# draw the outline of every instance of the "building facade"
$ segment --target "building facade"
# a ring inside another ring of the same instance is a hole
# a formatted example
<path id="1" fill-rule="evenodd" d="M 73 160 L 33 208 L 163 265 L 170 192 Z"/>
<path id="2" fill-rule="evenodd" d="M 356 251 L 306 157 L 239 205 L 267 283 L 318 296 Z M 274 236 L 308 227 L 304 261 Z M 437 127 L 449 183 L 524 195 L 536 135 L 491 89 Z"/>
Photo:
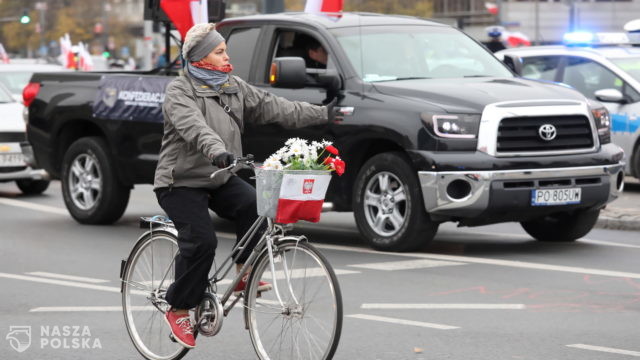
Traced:
<path id="1" fill-rule="evenodd" d="M 489 25 L 501 23 L 510 31 L 519 31 L 525 34 L 534 42 L 546 44 L 561 42 L 564 34 L 570 31 L 615 32 L 622 32 L 624 24 L 629 21 L 640 18 L 640 0 L 486 0 L 434 0 L 434 17 L 448 19 L 455 18 L 460 26 L 472 36 L 481 41 L 488 40 L 484 28 Z M 490 15 L 485 6 L 487 2 L 496 4 L 499 9 L 498 15 Z"/>

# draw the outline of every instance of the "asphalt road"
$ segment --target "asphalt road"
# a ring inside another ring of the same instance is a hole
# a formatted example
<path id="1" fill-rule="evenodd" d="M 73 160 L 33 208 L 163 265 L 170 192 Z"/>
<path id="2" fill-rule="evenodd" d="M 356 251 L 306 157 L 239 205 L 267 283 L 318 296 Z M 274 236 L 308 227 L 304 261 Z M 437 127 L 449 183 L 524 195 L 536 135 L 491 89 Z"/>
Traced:
<path id="1" fill-rule="evenodd" d="M 357 234 L 352 214 L 326 213 L 319 224 L 299 226 L 296 231 L 305 232 L 343 275 L 339 276 L 345 307 L 343 334 L 335 359 L 459 359 L 463 360 L 530 359 L 626 360 L 640 357 L 640 237 L 638 232 L 595 229 L 584 239 L 568 244 L 546 244 L 533 241 L 514 223 L 475 228 L 456 228 L 451 224 L 443 225 L 435 241 L 421 252 L 399 254 L 374 252 L 368 249 Z M 137 227 L 138 217 L 161 213 L 149 186 L 140 186 L 133 192 L 129 208 L 121 221 L 111 226 L 84 226 L 76 223 L 66 214 L 57 181 L 43 196 L 23 197 L 13 184 L 0 184 L 0 286 L 2 290 L 0 310 L 0 359 L 140 359 L 127 336 L 120 309 L 119 261 L 126 256 L 142 230 Z M 248 334 L 242 326 L 241 311 L 235 311 L 226 319 L 221 333 L 213 338 L 199 338 L 198 347 L 187 355 L 185 359 L 255 359 Z M 218 254 L 227 254 L 233 242 L 231 223 L 214 218 L 221 239 Z M 5 337 L 16 337 L 26 346 L 26 329 L 30 331 L 30 344 L 19 353 Z"/>

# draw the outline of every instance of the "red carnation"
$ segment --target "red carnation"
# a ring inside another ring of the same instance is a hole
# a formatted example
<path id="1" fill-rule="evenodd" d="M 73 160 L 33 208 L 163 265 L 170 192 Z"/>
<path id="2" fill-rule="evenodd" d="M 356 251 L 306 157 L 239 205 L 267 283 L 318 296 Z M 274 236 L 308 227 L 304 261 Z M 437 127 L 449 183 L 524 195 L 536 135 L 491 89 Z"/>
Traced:
<path id="1" fill-rule="evenodd" d="M 339 153 L 338 149 L 331 145 L 330 145 L 326 147 L 325 150 L 334 155 L 339 155 Z"/>
<path id="2" fill-rule="evenodd" d="M 335 169 L 337 174 L 340 176 L 345 172 L 346 166 L 345 162 L 340 159 L 341 158 L 335 158 L 333 162 L 334 169 Z"/>

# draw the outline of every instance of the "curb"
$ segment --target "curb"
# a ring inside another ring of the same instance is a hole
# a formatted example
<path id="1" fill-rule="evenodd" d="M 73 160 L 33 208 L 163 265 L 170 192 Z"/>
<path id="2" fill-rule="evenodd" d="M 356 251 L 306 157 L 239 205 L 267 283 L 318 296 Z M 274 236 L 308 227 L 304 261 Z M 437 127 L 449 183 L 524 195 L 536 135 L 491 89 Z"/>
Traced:
<path id="1" fill-rule="evenodd" d="M 597 228 L 617 230 L 640 231 L 640 211 L 636 209 L 609 207 L 603 210 L 602 210 L 595 226 Z"/>

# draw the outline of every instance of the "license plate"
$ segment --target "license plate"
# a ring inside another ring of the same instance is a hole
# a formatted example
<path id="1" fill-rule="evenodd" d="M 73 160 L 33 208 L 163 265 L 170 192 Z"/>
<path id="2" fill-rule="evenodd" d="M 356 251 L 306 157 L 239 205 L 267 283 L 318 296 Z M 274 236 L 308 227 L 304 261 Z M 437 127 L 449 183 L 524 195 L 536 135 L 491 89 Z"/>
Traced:
<path id="1" fill-rule="evenodd" d="M 564 188 L 562 189 L 543 189 L 532 190 L 531 197 L 531 206 L 547 206 L 560 205 L 579 204 L 581 200 L 581 188 Z"/>
<path id="2" fill-rule="evenodd" d="M 22 153 L 21 148 L 19 143 L 0 143 L 0 167 L 4 167 L 25 166 L 24 157 Z"/>
<path id="3" fill-rule="evenodd" d="M 4 154 L 0 153 L 0 167 L 12 167 L 23 166 L 25 165 L 24 158 L 23 154 L 19 153 L 12 153 Z"/>

